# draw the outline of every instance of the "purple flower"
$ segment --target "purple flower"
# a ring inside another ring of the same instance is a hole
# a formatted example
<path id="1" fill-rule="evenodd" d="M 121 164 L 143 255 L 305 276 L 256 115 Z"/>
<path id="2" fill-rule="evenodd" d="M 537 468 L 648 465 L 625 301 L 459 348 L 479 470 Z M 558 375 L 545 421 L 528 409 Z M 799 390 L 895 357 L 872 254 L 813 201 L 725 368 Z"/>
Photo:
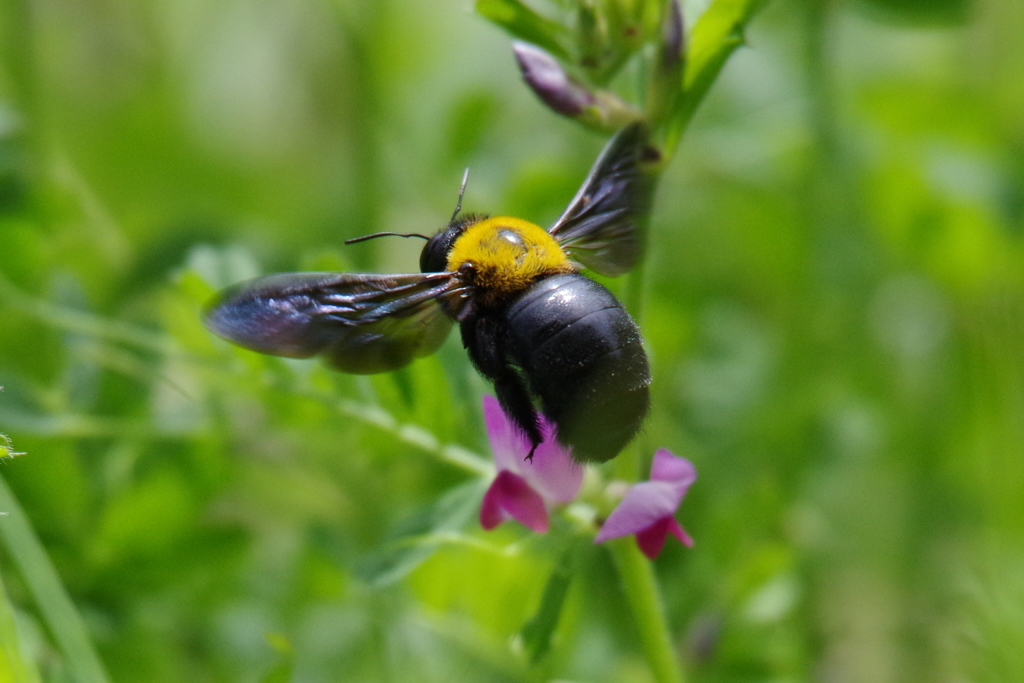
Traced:
<path id="1" fill-rule="evenodd" d="M 507 417 L 494 397 L 484 396 L 484 411 L 486 426 L 498 473 L 483 497 L 480 513 L 480 524 L 488 531 L 507 519 L 514 519 L 536 532 L 543 533 L 549 529 L 548 509 L 550 505 L 567 503 L 576 496 L 582 483 L 584 468 L 571 460 L 571 450 L 556 443 L 554 426 L 541 416 L 541 431 L 544 439 L 536 449 L 531 461 L 525 460 L 531 448 L 528 439 Z"/>
<path id="2" fill-rule="evenodd" d="M 631 487 L 606 520 L 595 539 L 595 543 L 635 533 L 640 548 L 647 557 L 653 559 L 659 554 L 669 533 L 674 534 L 685 546 L 692 546 L 693 541 L 675 519 L 674 514 L 690 486 L 696 479 L 696 469 L 686 458 L 676 456 L 666 449 L 659 449 L 655 454 L 652 462 L 650 480 L 638 483 Z"/>

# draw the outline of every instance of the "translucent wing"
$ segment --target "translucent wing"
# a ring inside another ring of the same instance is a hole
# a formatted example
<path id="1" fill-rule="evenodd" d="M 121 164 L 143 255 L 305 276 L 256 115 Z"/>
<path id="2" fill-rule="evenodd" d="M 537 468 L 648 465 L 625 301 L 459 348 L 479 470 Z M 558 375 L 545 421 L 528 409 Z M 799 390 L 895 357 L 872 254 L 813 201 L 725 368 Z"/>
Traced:
<path id="1" fill-rule="evenodd" d="M 643 241 L 643 228 L 651 207 L 657 176 L 650 166 L 660 159 L 660 154 L 649 142 L 649 131 L 644 123 L 638 122 L 621 129 L 606 145 L 577 194 L 561 217 L 549 230 L 573 258 L 589 268 L 608 276 L 620 275 L 632 268 L 639 256 Z"/>
<path id="2" fill-rule="evenodd" d="M 211 331 L 236 344 L 261 353 L 296 358 L 323 356 L 335 368 L 348 373 L 369 374 L 393 370 L 436 350 L 446 338 L 452 322 L 439 305 L 439 299 L 449 299 L 454 306 L 461 299 L 459 289 L 461 283 L 453 273 L 378 275 L 326 273 L 290 273 L 263 277 L 236 285 L 222 292 L 205 315 L 204 322 Z"/>

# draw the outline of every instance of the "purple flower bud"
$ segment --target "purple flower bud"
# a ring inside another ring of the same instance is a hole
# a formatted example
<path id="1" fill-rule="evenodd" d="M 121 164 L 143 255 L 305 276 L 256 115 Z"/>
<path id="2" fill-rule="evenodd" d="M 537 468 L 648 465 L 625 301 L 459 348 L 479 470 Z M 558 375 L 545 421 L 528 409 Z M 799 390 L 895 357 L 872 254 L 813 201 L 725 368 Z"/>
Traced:
<path id="1" fill-rule="evenodd" d="M 513 41 L 513 50 L 524 80 L 547 106 L 558 113 L 574 118 L 584 113 L 585 109 L 595 103 L 596 98 L 587 88 L 569 76 L 553 56 L 538 47 L 519 41 Z"/>
<path id="2" fill-rule="evenodd" d="M 670 0 L 662 31 L 662 41 L 661 56 L 666 65 L 672 67 L 681 63 L 684 57 L 685 45 L 685 34 L 682 11 L 678 0 Z"/>
<path id="3" fill-rule="evenodd" d="M 679 102 L 683 85 L 683 72 L 685 64 L 685 33 L 682 14 L 678 0 L 668 0 L 662 20 L 661 36 L 654 66 L 649 75 L 646 102 L 647 113 L 652 121 L 658 122 L 670 118 Z"/>

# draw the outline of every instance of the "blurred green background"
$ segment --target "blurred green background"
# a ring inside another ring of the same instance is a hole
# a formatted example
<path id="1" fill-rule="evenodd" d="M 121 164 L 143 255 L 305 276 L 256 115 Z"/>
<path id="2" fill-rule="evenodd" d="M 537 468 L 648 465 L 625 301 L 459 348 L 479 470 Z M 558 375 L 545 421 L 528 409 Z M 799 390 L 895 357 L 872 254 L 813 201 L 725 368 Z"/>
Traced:
<path id="1" fill-rule="evenodd" d="M 421 242 L 394 238 L 344 248 L 342 239 L 381 230 L 432 232 L 451 215 L 463 167 L 472 167 L 465 207 L 550 223 L 573 195 L 603 141 L 545 110 L 520 82 L 506 36 L 473 13 L 468 0 L 222 0 L 0 0 L 0 386 L 0 428 L 24 454 L 0 468 L 18 502 L 4 494 L 0 643 L 28 680 L 89 680 L 69 653 L 76 622 L 44 607 L 62 603 L 16 507 L 21 504 L 114 681 L 649 681 L 622 593 L 603 548 L 582 553 L 550 656 L 539 668 L 528 666 L 513 637 L 534 612 L 558 552 L 554 543 L 511 524 L 485 535 L 474 521 L 480 486 L 454 459 L 464 450 L 488 455 L 479 399 L 486 389 L 453 336 L 439 354 L 392 375 L 357 378 L 231 349 L 201 329 L 198 311 L 216 287 L 262 272 L 313 269 L 415 271 Z M 756 20 L 694 121 L 661 185 L 651 228 L 643 327 L 653 363 L 653 411 L 640 447 L 666 447 L 693 460 L 701 474 L 678 516 L 697 541 L 692 550 L 671 542 L 656 564 L 678 646 L 694 681 L 1024 681 L 1024 40 L 1024 4 L 1013 0 L 773 0 Z M 684 5 L 690 25 L 705 3 Z"/>

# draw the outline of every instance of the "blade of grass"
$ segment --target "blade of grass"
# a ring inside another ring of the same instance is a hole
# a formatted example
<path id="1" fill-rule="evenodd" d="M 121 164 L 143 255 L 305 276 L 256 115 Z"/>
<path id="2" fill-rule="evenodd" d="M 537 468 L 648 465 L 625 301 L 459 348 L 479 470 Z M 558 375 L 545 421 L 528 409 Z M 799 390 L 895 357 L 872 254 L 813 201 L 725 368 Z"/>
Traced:
<path id="1" fill-rule="evenodd" d="M 5 480 L 0 475 L 0 510 L 8 513 L 0 519 L 0 535 L 34 598 L 45 623 L 65 659 L 74 679 L 80 683 L 108 683 L 109 679 L 92 643 L 83 619 L 72 602 L 43 546 Z"/>
<path id="2" fill-rule="evenodd" d="M 40 677 L 33 661 L 27 656 L 17 628 L 13 607 L 8 599 L 1 575 L 0 577 L 0 683 L 40 683 Z"/>

